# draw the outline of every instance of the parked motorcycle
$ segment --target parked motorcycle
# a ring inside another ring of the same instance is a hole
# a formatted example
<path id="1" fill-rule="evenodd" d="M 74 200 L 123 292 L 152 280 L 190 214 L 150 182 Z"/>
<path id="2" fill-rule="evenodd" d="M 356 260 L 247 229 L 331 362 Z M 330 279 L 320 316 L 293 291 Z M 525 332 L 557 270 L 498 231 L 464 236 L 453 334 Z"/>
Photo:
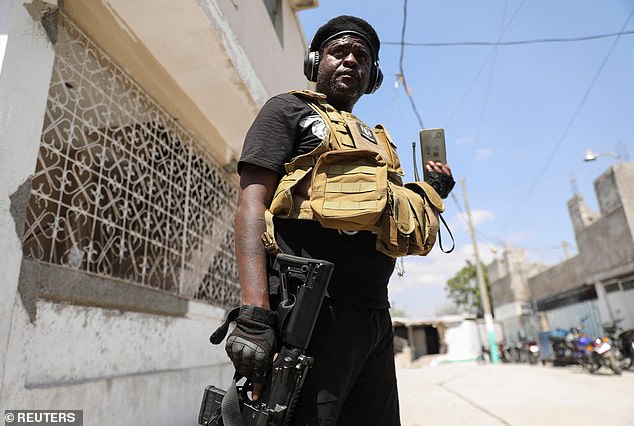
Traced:
<path id="1" fill-rule="evenodd" d="M 622 319 L 618 319 L 604 325 L 604 329 L 610 342 L 614 349 L 615 356 L 622 370 L 627 370 L 631 367 L 634 360 L 634 329 L 624 330 L 617 325 L 622 321 Z"/>
<path id="2" fill-rule="evenodd" d="M 530 364 L 536 364 L 539 360 L 539 345 L 535 339 L 530 338 L 528 339 L 524 339 L 515 343 L 513 347 L 512 353 L 512 357 L 515 362 L 527 362 Z"/>
<path id="3" fill-rule="evenodd" d="M 581 326 L 576 326 L 566 330 L 556 330 L 549 338 L 552 348 L 554 358 L 552 363 L 556 366 L 571 365 L 580 365 L 586 369 L 591 369 L 591 358 L 590 354 L 593 347 L 592 342 L 583 331 Z"/>
<path id="4" fill-rule="evenodd" d="M 525 342 L 525 348 L 524 350 L 529 364 L 536 364 L 539 360 L 539 353 L 540 349 L 538 344 L 535 339 L 530 339 Z"/>
<path id="5" fill-rule="evenodd" d="M 509 363 L 512 361 L 511 352 L 511 346 L 505 343 L 498 343 L 498 351 L 500 359 L 503 363 Z"/>
<path id="6" fill-rule="evenodd" d="M 611 340 L 607 337 L 596 338 L 592 348 L 589 372 L 594 373 L 603 366 L 612 370 L 615 374 L 620 375 L 621 373 L 620 363 L 617 359 L 616 354 L 617 350 L 615 350 L 608 340 Z"/>
<path id="7" fill-rule="evenodd" d="M 498 343 L 497 347 L 498 357 L 499 360 L 504 363 L 508 363 L 511 362 L 511 355 L 509 350 L 510 346 L 503 343 Z M 482 362 L 491 362 L 491 357 L 489 348 L 481 345 L 481 353 L 478 360 Z"/>

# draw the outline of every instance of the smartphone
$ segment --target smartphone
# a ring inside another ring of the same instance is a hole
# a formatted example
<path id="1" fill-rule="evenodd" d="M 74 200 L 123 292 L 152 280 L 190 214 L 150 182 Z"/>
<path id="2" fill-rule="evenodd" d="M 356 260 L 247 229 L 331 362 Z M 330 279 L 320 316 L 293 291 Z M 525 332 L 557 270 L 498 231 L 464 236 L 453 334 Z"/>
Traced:
<path id="1" fill-rule="evenodd" d="M 432 161 L 447 164 L 445 140 L 445 133 L 443 128 L 434 128 L 432 129 L 424 129 L 420 131 L 420 135 L 421 154 L 424 178 L 427 178 L 427 170 L 425 166 L 427 162 Z"/>

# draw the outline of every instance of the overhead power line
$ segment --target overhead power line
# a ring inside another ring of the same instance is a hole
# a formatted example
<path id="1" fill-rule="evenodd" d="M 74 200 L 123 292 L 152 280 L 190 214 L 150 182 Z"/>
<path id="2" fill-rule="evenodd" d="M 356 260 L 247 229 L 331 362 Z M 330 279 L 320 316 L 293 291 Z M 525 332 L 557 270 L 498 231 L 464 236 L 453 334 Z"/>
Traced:
<path id="1" fill-rule="evenodd" d="M 472 150 L 472 154 L 470 157 L 468 165 L 465 169 L 463 175 L 466 179 L 471 169 L 474 159 L 474 157 L 477 152 L 477 148 L 479 141 L 479 137 L 485 117 L 493 83 L 493 79 L 498 50 L 497 47 L 493 47 L 493 56 L 490 68 L 490 71 L 485 93 L 484 100 L 474 139 Z M 504 31 L 508 1 L 508 0 L 504 2 L 504 8 L 502 16 L 502 20 L 500 28 L 500 32 Z M 500 38 L 498 35 L 498 41 Z"/>
<path id="2" fill-rule="evenodd" d="M 400 51 L 399 70 L 399 78 L 403 85 L 413 111 L 415 114 L 419 123 L 420 128 L 423 129 L 424 125 L 421 117 L 419 113 L 414 100 L 412 94 L 408 85 L 405 77 L 403 64 L 404 58 L 404 41 L 406 28 L 407 18 L 407 0 L 404 0 L 403 15 L 403 19 L 401 35 L 401 43 L 399 43 L 401 47 Z"/>
<path id="3" fill-rule="evenodd" d="M 448 117 L 446 121 L 445 128 L 450 123 L 454 115 L 458 110 L 461 106 L 463 102 L 481 73 L 492 54 L 496 51 L 496 47 L 492 47 L 489 51 L 480 65 L 477 71 L 474 75 L 471 81 L 462 95 L 459 101 L 452 110 Z M 511 15 L 509 19 L 500 31 L 497 37 L 496 42 L 500 41 L 508 29 L 521 8 L 526 0 L 522 0 L 517 6 Z"/>
<path id="4" fill-rule="evenodd" d="M 534 181 L 525 197 L 522 200 L 519 205 L 499 232 L 504 233 L 508 227 L 513 221 L 517 215 L 522 209 L 532 194 L 541 179 L 550 165 L 556 153 L 566 138 L 577 117 L 585 103 L 617 44 L 620 39 L 620 35 L 613 42 L 598 68 L 588 87 L 573 113 L 565 128 L 563 133 L 557 142 Z M 622 29 L 626 28 L 630 21 L 634 16 L 634 8 L 623 25 Z"/>
<path id="5" fill-rule="evenodd" d="M 511 41 L 495 41 L 493 42 L 479 41 L 445 42 L 382 42 L 385 45 L 401 45 L 416 47 L 454 47 L 477 46 L 506 46 L 521 45 L 536 44 L 559 43 L 577 42 L 618 37 L 634 34 L 634 30 L 629 31 L 623 31 L 612 33 L 585 36 L 564 38 L 547 38 Z"/>

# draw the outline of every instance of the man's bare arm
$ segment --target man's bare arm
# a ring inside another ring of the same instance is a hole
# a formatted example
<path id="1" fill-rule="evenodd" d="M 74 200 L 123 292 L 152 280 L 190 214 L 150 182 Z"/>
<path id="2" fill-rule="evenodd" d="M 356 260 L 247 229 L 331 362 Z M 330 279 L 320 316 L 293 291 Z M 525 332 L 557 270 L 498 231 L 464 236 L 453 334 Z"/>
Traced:
<path id="1" fill-rule="evenodd" d="M 235 236 L 237 264 L 242 292 L 242 303 L 269 309 L 266 261 L 266 253 L 260 237 L 266 229 L 264 217 L 264 212 L 269 206 L 279 179 L 279 175 L 273 171 L 245 163 L 241 171 L 239 199 L 235 219 Z"/>

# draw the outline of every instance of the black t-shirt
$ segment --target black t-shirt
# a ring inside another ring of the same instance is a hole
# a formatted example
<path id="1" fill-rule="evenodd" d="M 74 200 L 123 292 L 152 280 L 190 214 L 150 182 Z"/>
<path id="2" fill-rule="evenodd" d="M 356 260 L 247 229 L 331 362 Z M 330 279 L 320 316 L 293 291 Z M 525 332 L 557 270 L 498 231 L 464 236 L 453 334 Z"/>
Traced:
<path id="1" fill-rule="evenodd" d="M 323 228 L 317 221 L 275 218 L 275 238 L 284 253 L 330 261 L 335 265 L 329 288 L 329 295 L 335 300 L 377 308 L 389 307 L 387 292 L 387 285 L 395 264 L 394 259 L 375 250 L 376 236 L 370 232 L 362 231 L 352 234 L 341 231 Z M 321 116 L 294 94 L 282 94 L 272 98 L 264 105 L 247 134 L 238 166 L 238 174 L 245 163 L 256 165 L 277 172 L 280 176 L 284 174 L 284 164 L 294 157 L 312 151 L 327 135 L 327 127 Z M 271 284 L 275 284 L 275 280 L 271 279 Z"/>

